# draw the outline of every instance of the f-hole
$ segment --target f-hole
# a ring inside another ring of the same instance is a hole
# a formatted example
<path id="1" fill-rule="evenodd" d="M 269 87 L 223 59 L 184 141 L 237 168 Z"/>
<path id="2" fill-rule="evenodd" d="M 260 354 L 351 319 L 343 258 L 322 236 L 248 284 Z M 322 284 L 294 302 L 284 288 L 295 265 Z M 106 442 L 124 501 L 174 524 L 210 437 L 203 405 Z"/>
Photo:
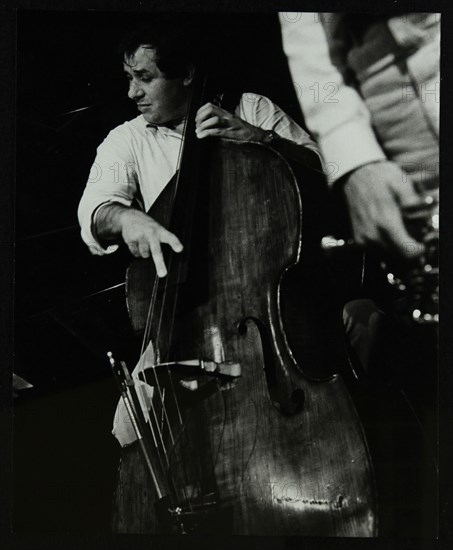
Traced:
<path id="1" fill-rule="evenodd" d="M 263 368 L 266 378 L 268 393 L 270 399 L 274 407 L 280 412 L 284 412 L 294 414 L 302 410 L 305 398 L 304 391 L 300 388 L 295 388 L 290 392 L 289 397 L 290 402 L 282 403 L 284 397 L 279 389 L 279 385 L 277 377 L 276 366 L 273 350 L 270 342 L 271 336 L 265 324 L 255 317 L 247 317 L 239 322 L 237 329 L 240 336 L 246 336 L 248 329 L 248 322 L 253 322 L 258 329 L 263 353 Z"/>

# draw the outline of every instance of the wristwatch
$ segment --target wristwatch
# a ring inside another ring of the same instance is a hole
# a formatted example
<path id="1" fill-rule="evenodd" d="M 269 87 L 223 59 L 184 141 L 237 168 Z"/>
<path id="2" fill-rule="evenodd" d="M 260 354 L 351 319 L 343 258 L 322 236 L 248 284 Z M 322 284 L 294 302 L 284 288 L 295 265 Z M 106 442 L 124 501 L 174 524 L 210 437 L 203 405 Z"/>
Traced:
<path id="1" fill-rule="evenodd" d="M 266 135 L 263 140 L 262 142 L 267 145 L 271 145 L 270 146 L 274 145 L 276 140 L 278 140 L 278 134 L 272 130 L 265 130 Z"/>

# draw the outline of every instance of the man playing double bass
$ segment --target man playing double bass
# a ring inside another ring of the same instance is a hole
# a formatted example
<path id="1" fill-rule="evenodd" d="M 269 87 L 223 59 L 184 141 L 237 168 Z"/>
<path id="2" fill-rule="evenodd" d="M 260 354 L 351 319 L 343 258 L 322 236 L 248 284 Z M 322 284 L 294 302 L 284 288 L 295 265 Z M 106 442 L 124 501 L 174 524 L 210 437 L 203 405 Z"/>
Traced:
<path id="1" fill-rule="evenodd" d="M 202 363 L 208 362 L 229 379 L 209 386 L 199 399 L 201 418 L 215 418 L 214 436 L 182 451 L 177 472 L 183 477 L 187 462 L 211 459 L 200 456 L 215 449 L 215 484 L 223 504 L 234 499 L 234 534 L 327 534 L 343 536 L 370 536 L 375 532 L 373 487 L 370 463 L 358 417 L 340 378 L 335 376 L 324 385 L 304 376 L 298 368 L 280 317 L 280 279 L 283 271 L 299 261 L 302 219 L 299 192 L 294 175 L 280 157 L 290 159 L 311 170 L 321 171 L 318 149 L 307 133 L 265 96 L 244 93 L 229 110 L 211 101 L 202 105 L 195 114 L 195 135 L 200 141 L 210 137 L 230 138 L 219 143 L 229 155 L 235 139 L 248 147 L 239 154 L 252 156 L 252 149 L 247 142 L 270 145 L 278 154 L 258 146 L 253 167 L 259 174 L 244 182 L 242 169 L 229 164 L 235 175 L 226 186 L 219 186 L 222 206 L 229 202 L 223 221 L 231 232 L 216 233 L 221 216 L 210 218 L 210 258 L 209 273 L 227 272 L 226 282 L 206 289 L 213 301 L 201 300 L 189 311 L 188 322 L 183 326 L 182 349 L 174 353 L 173 339 L 166 343 L 164 364 L 156 360 L 153 349 L 148 364 L 154 373 L 170 364 L 182 369 L 194 357 Z M 113 253 L 122 241 L 136 258 L 152 258 L 159 278 L 167 276 L 162 244 L 179 253 L 189 244 L 145 213 L 156 204 L 176 172 L 195 76 L 196 58 L 189 37 L 173 24 L 135 32 L 121 45 L 123 67 L 129 82 L 129 95 L 142 114 L 112 130 L 98 148 L 94 166 L 97 177 L 88 181 L 78 210 L 83 238 L 93 254 Z M 132 500 L 141 504 L 162 501 L 153 496 L 173 491 L 149 491 L 141 481 L 142 463 L 136 463 L 130 446 L 119 480 L 117 529 L 123 532 L 155 532 L 155 522 L 147 523 L 152 513 L 126 524 L 121 521 Z M 124 414 L 117 408 L 113 432 L 123 447 L 134 441 L 134 433 Z M 202 497 L 215 493 L 210 483 L 194 483 L 181 482 L 182 494 L 200 486 Z M 198 422 L 181 423 L 178 435 L 187 434 Z M 306 302 L 323 317 L 313 291 Z M 276 494 L 295 487 L 298 493 L 294 499 Z M 148 421 L 158 427 L 166 414 L 154 414 Z M 278 159 L 285 172 L 274 164 L 277 176 L 266 165 L 272 159 Z M 219 309 L 228 309 L 228 321 L 217 320 Z M 155 344 L 150 340 L 138 364 L 147 362 L 146 353 Z M 179 435 L 172 443 L 169 460 L 174 460 Z M 241 326 L 253 319 L 254 327 L 241 332 Z M 277 257 L 279 274 L 268 269 Z M 154 384 L 150 407 L 160 391 Z M 309 342 L 309 326 L 304 327 L 304 343 Z M 259 266 L 252 274 L 244 267 L 248 264 Z M 308 277 L 297 286 L 310 288 Z M 315 355 L 322 355 L 317 344 L 311 347 Z M 189 508 L 196 499 L 182 498 Z M 226 242 L 226 235 L 232 234 L 237 242 Z M 137 483 L 133 485 L 123 471 L 131 475 Z M 183 298 L 191 303 L 190 288 Z M 157 450 L 161 431 L 153 441 Z M 237 386 L 227 377 L 237 376 Z M 151 325 L 146 319 L 145 334 Z"/>
<path id="2" fill-rule="evenodd" d="M 120 240 L 124 241 L 134 257 L 153 258 L 159 278 L 167 274 L 162 254 L 161 243 L 168 245 L 176 252 L 180 252 L 185 244 L 145 213 L 151 206 L 175 173 L 193 82 L 195 69 L 190 50 L 190 42 L 172 26 L 168 28 L 161 25 L 133 33 L 122 45 L 123 67 L 129 83 L 128 97 L 136 103 L 141 115 L 113 129 L 98 148 L 94 166 L 97 178 L 88 182 L 80 204 L 78 214 L 84 240 L 93 254 L 101 255 L 115 251 Z M 320 158 L 316 145 L 305 131 L 266 97 L 254 94 L 243 94 L 233 114 L 213 103 L 205 103 L 196 113 L 196 138 L 203 139 L 213 136 L 269 144 L 284 155 L 310 167 L 320 168 Z M 138 196 L 142 199 L 144 211 L 130 205 Z M 120 173 L 111 168 L 116 162 Z"/>

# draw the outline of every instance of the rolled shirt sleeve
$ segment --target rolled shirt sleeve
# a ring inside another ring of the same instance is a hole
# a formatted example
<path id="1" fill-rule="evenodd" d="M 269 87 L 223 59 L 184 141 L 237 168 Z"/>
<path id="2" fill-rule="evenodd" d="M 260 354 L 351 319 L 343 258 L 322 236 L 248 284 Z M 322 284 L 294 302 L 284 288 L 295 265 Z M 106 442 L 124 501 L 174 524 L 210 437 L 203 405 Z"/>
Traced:
<path id="1" fill-rule="evenodd" d="M 130 145 L 119 132 L 114 129 L 107 136 L 97 149 L 97 154 L 91 169 L 87 183 L 78 208 L 78 217 L 81 228 L 81 235 L 83 240 L 87 245 L 92 253 L 96 255 L 102 255 L 114 252 L 119 246 L 113 244 L 104 249 L 97 240 L 93 232 L 93 224 L 96 214 L 103 204 L 114 202 L 126 206 L 130 206 L 137 192 L 138 179 L 135 167 L 134 158 L 130 149 Z"/>
<path id="2" fill-rule="evenodd" d="M 268 98 L 254 93 L 243 93 L 241 100 L 238 116 L 253 125 L 267 130 L 273 130 L 280 136 L 285 139 L 289 140 L 313 151 L 318 155 L 322 163 L 321 155 L 317 145 L 307 132 L 298 125 L 295 121 Z"/>

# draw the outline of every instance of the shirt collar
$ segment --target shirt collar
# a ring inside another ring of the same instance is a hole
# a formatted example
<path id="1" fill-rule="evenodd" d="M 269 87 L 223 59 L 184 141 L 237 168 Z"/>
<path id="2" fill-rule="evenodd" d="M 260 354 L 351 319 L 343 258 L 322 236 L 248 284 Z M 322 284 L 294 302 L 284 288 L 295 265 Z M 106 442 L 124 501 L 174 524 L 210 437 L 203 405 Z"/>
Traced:
<path id="1" fill-rule="evenodd" d="M 158 125 L 151 123 L 147 122 L 142 115 L 146 128 L 154 131 L 158 131 L 164 133 L 170 133 L 180 135 L 175 129 L 181 122 L 185 121 L 186 117 L 185 116 L 174 121 L 167 125 Z"/>

